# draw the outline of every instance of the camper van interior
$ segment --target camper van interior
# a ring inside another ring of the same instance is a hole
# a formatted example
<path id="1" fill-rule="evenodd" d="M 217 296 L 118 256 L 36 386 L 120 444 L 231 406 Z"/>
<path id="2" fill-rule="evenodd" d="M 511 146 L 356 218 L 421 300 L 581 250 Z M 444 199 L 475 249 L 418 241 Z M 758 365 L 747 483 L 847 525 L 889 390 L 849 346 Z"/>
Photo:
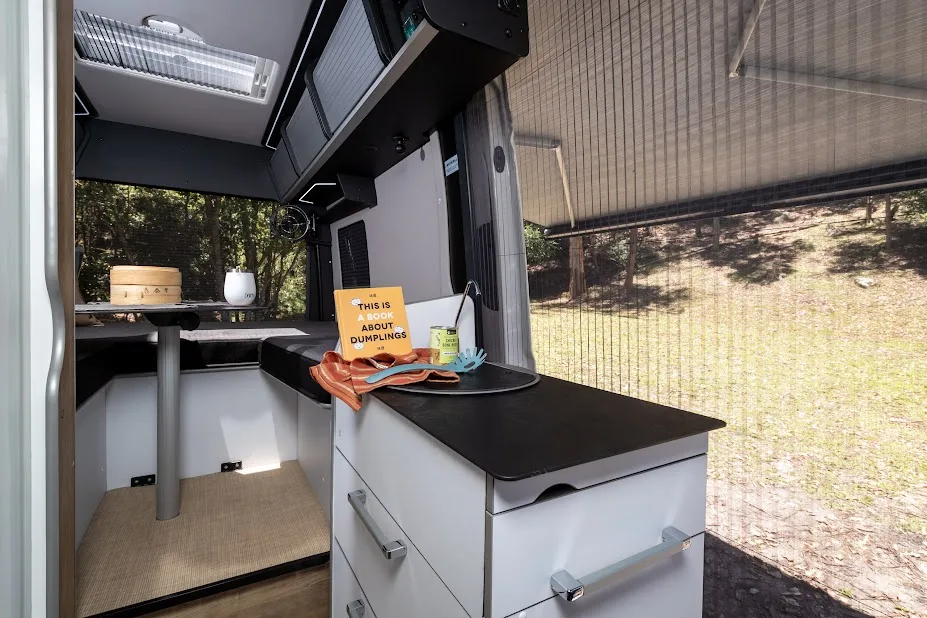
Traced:
<path id="1" fill-rule="evenodd" d="M 45 108 L 57 228 L 46 234 L 62 295 L 47 313 L 50 355 L 62 362 L 46 421 L 49 528 L 47 547 L 26 536 L 19 554 L 47 548 L 47 616 L 86 618 L 233 616 L 388 618 L 697 618 L 703 615 L 711 491 L 710 456 L 731 417 L 702 404 L 692 413 L 685 387 L 663 399 L 629 389 L 648 351 L 678 340 L 677 356 L 654 352 L 654 391 L 683 374 L 683 349 L 754 345 L 749 336 L 711 326 L 684 342 L 678 310 L 654 336 L 642 331 L 648 309 L 690 299 L 693 292 L 636 284 L 635 270 L 655 273 L 659 251 L 720 268 L 722 217 L 858 199 L 873 195 L 925 187 L 923 13 L 912 8 L 896 41 L 922 41 L 909 58 L 886 43 L 872 61 L 862 41 L 890 22 L 867 0 L 834 0 L 820 19 L 809 0 L 682 1 L 414 0 L 46 0 L 45 36 L 54 33 L 44 89 L 58 102 Z M 426 377 L 372 386 L 361 362 L 341 359 L 363 349 L 363 341 L 344 337 L 345 318 L 336 291 L 372 292 L 401 287 L 409 328 L 389 327 L 434 358 L 443 333 L 455 332 L 458 352 L 483 350 L 487 362 L 451 372 L 452 383 Z M 742 258 L 724 289 L 734 289 L 771 261 L 778 265 L 766 283 L 786 280 L 808 242 Z M 529 305 L 529 278 L 563 255 L 562 289 L 530 296 L 545 311 L 559 301 L 564 322 L 542 321 Z M 651 226 L 692 224 L 700 243 L 703 222 L 712 227 L 703 252 L 674 250 L 676 238 L 651 233 Z M 736 380 L 737 359 L 685 386 L 696 391 Z M 106 219 L 107 256 L 86 244 L 94 218 Z M 620 262 L 622 285 L 611 297 L 594 277 Z M 858 120 L 901 110 L 893 123 L 844 127 L 850 109 Z M 551 344 L 544 364 L 535 362 L 538 325 Z M 133 188 L 156 196 L 128 215 Z M 608 232 L 609 244 L 600 254 L 582 239 Z M 234 224 L 235 259 L 218 234 Z M 782 460 L 770 487 L 800 464 Z M 74 285 L 89 267 L 99 287 Z M 207 257 L 194 263 L 187 247 L 197 242 Z M 736 585 L 751 596 L 765 589 L 751 581 Z M 761 403 L 742 396 L 724 412 Z M 886 200 L 886 246 L 895 211 Z M 767 430 L 762 419 L 750 426 L 750 440 Z M 172 209 L 172 228 L 152 213 Z M 164 261 L 145 262 L 156 244 Z M 751 248 L 768 241 L 743 233 Z M 750 385 L 773 379 L 754 371 Z M 45 319 L 34 311 L 33 337 Z M 631 327 L 612 334 L 616 318 Z M 33 283 L 43 260 L 33 256 Z"/>
<path id="2" fill-rule="evenodd" d="M 128 616 L 200 606 L 203 615 L 223 615 L 216 604 L 237 589 L 235 602 L 272 616 L 563 616 L 584 596 L 580 612 L 608 611 L 610 588 L 626 579 L 620 602 L 634 615 L 699 615 L 701 606 L 707 436 L 721 421 L 535 374 L 523 332 L 500 346 L 487 338 L 505 312 L 519 319 L 526 306 L 523 248 L 513 255 L 497 250 L 499 274 L 473 267 L 487 245 L 485 213 L 465 203 L 469 183 L 490 172 L 470 163 L 463 114 L 468 101 L 529 51 L 529 4 L 517 1 L 288 0 L 269 6 L 244 0 L 216 9 L 184 2 L 76 0 L 73 16 L 77 179 L 241 197 L 276 202 L 275 232 L 307 246 L 304 320 L 285 322 L 254 321 L 220 297 L 151 305 L 78 303 L 77 351 L 74 490 L 75 610 L 77 617 Z M 432 325 L 455 323 L 462 349 L 482 347 L 490 354 L 475 396 L 377 389 L 357 412 L 321 387 L 308 371 L 340 346 L 332 291 L 373 286 L 402 286 L 413 347 L 427 348 Z M 493 155 L 493 174 L 505 170 L 506 152 Z M 275 584 L 275 599 L 246 591 Z M 125 282 L 112 270 L 112 303 Z M 493 110 L 484 122 L 503 122 Z"/>

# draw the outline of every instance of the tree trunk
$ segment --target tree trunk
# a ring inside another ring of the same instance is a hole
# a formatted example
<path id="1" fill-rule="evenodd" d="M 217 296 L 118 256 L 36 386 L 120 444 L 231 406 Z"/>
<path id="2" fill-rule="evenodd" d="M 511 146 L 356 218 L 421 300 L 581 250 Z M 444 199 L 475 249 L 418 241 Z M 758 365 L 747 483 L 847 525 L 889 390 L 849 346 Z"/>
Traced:
<path id="1" fill-rule="evenodd" d="M 277 257 L 275 253 L 267 256 L 267 258 L 264 262 L 260 278 L 259 291 L 259 300 L 261 304 L 265 304 L 269 301 L 272 282 L 272 275 L 274 268 L 274 263 Z"/>
<path id="2" fill-rule="evenodd" d="M 720 248 L 720 218 L 716 217 L 713 218 L 712 239 L 712 248 L 713 252 L 717 253 Z"/>
<path id="3" fill-rule="evenodd" d="M 204 210 L 209 238 L 209 253 L 211 266 L 213 271 L 215 286 L 215 299 L 220 301 L 224 296 L 224 281 L 225 273 L 222 258 L 222 246 L 218 197 L 206 195 L 204 205 Z"/>
<path id="4" fill-rule="evenodd" d="M 699 220 L 696 222 L 695 233 L 696 238 L 702 238 L 703 236 L 703 225 L 704 221 L 703 220 Z"/>
<path id="5" fill-rule="evenodd" d="M 627 263 L 626 274 L 624 284 L 624 288 L 626 292 L 630 292 L 633 288 L 636 265 L 636 257 L 638 245 L 638 230 L 635 228 L 630 231 L 629 248 Z"/>
<path id="6" fill-rule="evenodd" d="M 586 287 L 583 258 L 583 241 L 581 236 L 571 236 L 569 246 L 569 259 L 570 277 L 569 288 L 570 300 L 575 300 L 580 298 L 586 291 Z"/>
<path id="7" fill-rule="evenodd" d="M 895 211 L 892 207 L 891 195 L 885 195 L 885 215 L 884 219 L 885 227 L 885 242 L 886 248 L 890 248 L 892 240 L 892 225 Z"/>
<path id="8" fill-rule="evenodd" d="M 865 218 L 865 223 L 868 224 L 872 223 L 873 219 L 873 202 L 872 197 L 867 197 L 866 205 Z"/>
<path id="9" fill-rule="evenodd" d="M 286 269 L 281 272 L 281 275 L 275 283 L 275 287 L 272 292 L 273 296 L 270 305 L 271 309 L 269 319 L 274 319 L 279 313 L 279 299 L 280 293 L 287 279 L 292 273 L 298 259 L 302 256 L 302 252 L 296 251 Z"/>
<path id="10" fill-rule="evenodd" d="M 186 192 L 184 200 L 184 220 L 186 224 L 189 224 L 190 218 L 190 209 L 189 207 L 192 194 L 191 192 Z"/>
<path id="11" fill-rule="evenodd" d="M 242 214 L 244 232 L 243 239 L 245 258 L 245 266 L 248 271 L 255 273 L 258 267 L 257 250 L 255 242 L 255 237 L 258 231 L 252 229 L 252 220 L 246 206 Z"/>
<path id="12" fill-rule="evenodd" d="M 136 265 L 137 261 L 133 251 L 131 249 L 125 231 L 129 226 L 128 222 L 130 209 L 129 198 L 130 187 L 123 187 L 123 208 L 121 212 L 118 212 L 114 218 L 114 223 L 112 231 L 114 237 L 117 241 L 122 249 L 130 265 Z"/>

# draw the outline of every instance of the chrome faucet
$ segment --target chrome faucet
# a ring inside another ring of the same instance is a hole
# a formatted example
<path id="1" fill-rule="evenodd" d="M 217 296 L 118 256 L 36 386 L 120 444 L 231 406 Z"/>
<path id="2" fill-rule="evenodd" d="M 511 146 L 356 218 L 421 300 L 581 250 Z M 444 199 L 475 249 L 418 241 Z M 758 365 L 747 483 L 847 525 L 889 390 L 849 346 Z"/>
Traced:
<path id="1" fill-rule="evenodd" d="M 481 291 L 478 285 L 475 280 L 470 279 L 467 283 L 463 293 L 460 305 L 455 319 L 454 326 L 455 330 L 457 328 L 462 310 L 465 302 L 468 296 L 471 286 L 475 288 L 476 296 L 481 296 Z"/>

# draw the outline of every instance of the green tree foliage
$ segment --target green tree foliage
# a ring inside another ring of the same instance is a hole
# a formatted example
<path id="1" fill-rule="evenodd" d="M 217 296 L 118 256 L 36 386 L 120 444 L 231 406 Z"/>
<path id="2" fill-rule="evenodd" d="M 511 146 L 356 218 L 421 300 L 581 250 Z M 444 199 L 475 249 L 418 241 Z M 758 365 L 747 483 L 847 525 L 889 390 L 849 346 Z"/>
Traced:
<path id="1" fill-rule="evenodd" d="M 892 200 L 900 202 L 899 215 L 905 219 L 917 225 L 927 223 L 927 190 L 913 190 L 894 194 Z"/>
<path id="2" fill-rule="evenodd" d="M 529 222 L 525 222 L 524 231 L 527 259 L 528 265 L 536 265 L 550 260 L 559 256 L 563 251 L 561 244 L 556 240 L 547 238 L 544 234 L 543 229 L 539 226 Z"/>
<path id="3" fill-rule="evenodd" d="M 302 316 L 305 310 L 305 244 L 278 238 L 271 234 L 269 220 L 276 204 L 241 198 L 217 196 L 79 180 L 75 185 L 76 242 L 85 249 L 78 284 L 85 301 L 101 301 L 109 298 L 109 268 L 119 264 L 170 266 L 180 268 L 183 274 L 184 298 L 194 300 L 221 300 L 225 271 L 241 266 L 256 274 L 257 304 L 269 307 L 264 314 L 246 316 L 258 320 Z"/>

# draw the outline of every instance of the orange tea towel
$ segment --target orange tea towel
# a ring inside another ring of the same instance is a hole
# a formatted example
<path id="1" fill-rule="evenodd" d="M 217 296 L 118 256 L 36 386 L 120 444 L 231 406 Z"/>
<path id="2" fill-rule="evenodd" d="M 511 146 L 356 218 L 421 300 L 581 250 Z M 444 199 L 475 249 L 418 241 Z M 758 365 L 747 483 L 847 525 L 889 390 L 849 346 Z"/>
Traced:
<path id="1" fill-rule="evenodd" d="M 430 350 L 426 348 L 418 348 L 407 354 L 397 356 L 385 353 L 369 358 L 359 358 L 349 362 L 336 352 L 330 351 L 325 353 L 320 364 L 310 368 L 311 377 L 326 391 L 343 401 L 355 411 L 361 408 L 361 395 L 383 386 L 409 384 L 424 381 L 457 382 L 460 378 L 454 371 L 424 370 L 399 373 L 372 384 L 365 382 L 366 378 L 384 369 L 397 365 L 416 363 L 429 363 Z"/>

